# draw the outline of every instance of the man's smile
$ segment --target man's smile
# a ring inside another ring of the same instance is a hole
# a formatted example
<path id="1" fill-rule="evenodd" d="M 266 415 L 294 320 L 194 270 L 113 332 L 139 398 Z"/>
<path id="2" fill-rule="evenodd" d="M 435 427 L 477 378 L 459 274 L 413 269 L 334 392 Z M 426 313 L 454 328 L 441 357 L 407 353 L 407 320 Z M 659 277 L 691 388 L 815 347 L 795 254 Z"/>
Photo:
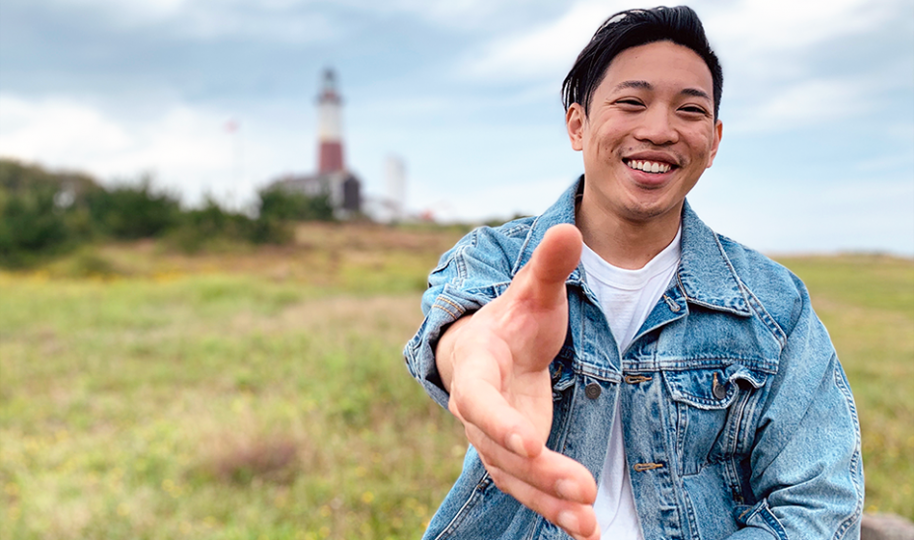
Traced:
<path id="1" fill-rule="evenodd" d="M 655 161 L 626 159 L 624 162 L 629 168 L 649 173 L 665 173 L 670 171 L 675 166 L 668 163 Z"/>

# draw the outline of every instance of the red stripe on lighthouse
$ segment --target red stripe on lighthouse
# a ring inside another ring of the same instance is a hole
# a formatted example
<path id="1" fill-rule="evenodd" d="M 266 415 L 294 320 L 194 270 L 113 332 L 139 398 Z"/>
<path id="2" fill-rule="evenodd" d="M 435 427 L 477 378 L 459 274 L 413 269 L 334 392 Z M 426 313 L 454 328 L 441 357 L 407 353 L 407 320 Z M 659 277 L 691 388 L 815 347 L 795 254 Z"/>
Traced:
<path id="1" fill-rule="evenodd" d="M 342 144 L 339 142 L 321 142 L 319 152 L 319 162 L 318 173 L 327 173 L 343 170 L 343 163 Z"/>

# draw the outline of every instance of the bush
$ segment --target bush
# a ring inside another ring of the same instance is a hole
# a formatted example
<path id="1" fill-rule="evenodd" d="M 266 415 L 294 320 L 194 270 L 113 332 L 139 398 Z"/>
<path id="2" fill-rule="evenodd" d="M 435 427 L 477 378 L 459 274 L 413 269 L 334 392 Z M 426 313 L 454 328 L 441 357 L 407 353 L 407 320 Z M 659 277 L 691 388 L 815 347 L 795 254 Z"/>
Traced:
<path id="1" fill-rule="evenodd" d="M 180 223 L 168 236 L 169 242 L 180 250 L 191 253 L 198 251 L 212 244 L 214 240 L 224 240 L 262 244 L 266 243 L 281 244 L 290 241 L 293 237 L 291 226 L 285 221 L 262 216 L 254 220 L 245 214 L 228 212 L 223 209 L 213 199 L 208 198 L 203 208 L 190 210 L 181 214 Z"/>
<path id="2" fill-rule="evenodd" d="M 275 187 L 261 189 L 256 207 L 257 218 L 224 210 L 212 199 L 208 199 L 202 208 L 182 211 L 177 196 L 152 189 L 151 177 L 144 176 L 135 184 L 123 184 L 106 189 L 87 175 L 69 172 L 51 172 L 42 167 L 0 158 L 0 265 L 22 266 L 90 240 L 101 238 L 131 240 L 143 238 L 166 237 L 168 242 L 184 251 L 193 252 L 220 242 L 266 243 L 281 244 L 293 240 L 292 221 L 334 221 L 333 210 L 327 195 L 312 197 Z"/>
<path id="3" fill-rule="evenodd" d="M 75 245 L 78 241 L 91 237 L 93 227 L 84 207 L 80 206 L 86 193 L 101 189 L 90 177 L 75 173 L 51 173 L 38 166 L 24 164 L 14 160 L 0 159 L 0 266 L 21 266 L 37 260 L 48 254 L 58 253 Z"/>
<path id="4" fill-rule="evenodd" d="M 27 263 L 31 258 L 28 253 L 51 251 L 63 247 L 69 238 L 62 212 L 54 203 L 54 192 L 46 186 L 28 191 L 12 193 L 8 192 L 0 192 L 0 253 L 0 261 L 8 266 L 18 266 Z"/>
<path id="5" fill-rule="evenodd" d="M 300 193 L 290 192 L 280 187 L 274 186 L 263 189 L 258 193 L 260 201 L 258 208 L 259 218 L 282 220 L 313 221 L 334 221 L 333 210 L 328 195 L 310 196 Z"/>
<path id="6" fill-rule="evenodd" d="M 123 185 L 107 190 L 101 189 L 92 191 L 86 195 L 86 204 L 92 220 L 104 234 L 115 238 L 128 240 L 158 236 L 178 224 L 181 212 L 177 198 L 167 193 L 154 193 L 151 188 L 151 178 L 143 177 L 138 185 Z"/>
<path id="7" fill-rule="evenodd" d="M 292 226 L 288 221 L 261 216 L 256 220 L 252 222 L 252 226 L 248 240 L 256 244 L 283 244 L 291 242 L 294 238 L 294 232 Z"/>

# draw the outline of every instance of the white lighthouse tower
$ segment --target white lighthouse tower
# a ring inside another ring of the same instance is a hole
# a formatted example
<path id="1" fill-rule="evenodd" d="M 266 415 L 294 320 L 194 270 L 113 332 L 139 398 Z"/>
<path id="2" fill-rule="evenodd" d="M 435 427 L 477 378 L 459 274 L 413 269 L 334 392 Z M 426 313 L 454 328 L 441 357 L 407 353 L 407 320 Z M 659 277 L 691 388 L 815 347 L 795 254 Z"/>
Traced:
<path id="1" fill-rule="evenodd" d="M 340 112 L 341 106 L 341 99 L 337 91 L 335 72 L 331 69 L 325 69 L 323 77 L 323 89 L 318 97 L 319 117 L 318 133 L 319 137 L 319 150 L 318 175 L 343 171 L 344 167 Z"/>

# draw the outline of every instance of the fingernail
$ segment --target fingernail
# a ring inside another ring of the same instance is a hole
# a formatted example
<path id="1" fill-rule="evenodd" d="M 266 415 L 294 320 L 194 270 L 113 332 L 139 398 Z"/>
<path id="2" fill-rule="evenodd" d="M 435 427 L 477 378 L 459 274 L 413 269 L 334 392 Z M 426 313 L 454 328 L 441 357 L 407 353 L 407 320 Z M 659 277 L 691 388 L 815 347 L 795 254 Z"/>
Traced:
<path id="1" fill-rule="evenodd" d="M 581 497 L 580 490 L 576 484 L 570 480 L 566 479 L 561 479 L 556 482 L 555 487 L 556 492 L 561 498 L 580 502 Z"/>
<path id="2" fill-rule="evenodd" d="M 514 433 L 509 436 L 507 441 L 509 449 L 515 453 L 523 457 L 529 457 L 529 456 L 523 443 L 522 437 L 518 433 Z"/>
<path id="3" fill-rule="evenodd" d="M 572 513 L 568 511 L 563 511 L 558 514 L 557 519 L 557 524 L 561 527 L 567 531 L 572 532 L 570 531 L 578 532 L 579 522 L 576 516 Z"/>

